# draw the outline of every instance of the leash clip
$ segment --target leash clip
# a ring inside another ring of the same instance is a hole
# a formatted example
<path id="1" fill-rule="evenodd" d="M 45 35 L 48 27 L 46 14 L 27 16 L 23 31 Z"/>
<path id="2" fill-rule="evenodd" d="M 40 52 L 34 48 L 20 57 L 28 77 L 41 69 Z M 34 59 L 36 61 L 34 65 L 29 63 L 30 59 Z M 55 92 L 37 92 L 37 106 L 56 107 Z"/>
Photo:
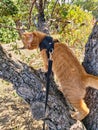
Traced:
<path id="1" fill-rule="evenodd" d="M 49 60 L 53 60 L 52 56 L 53 58 L 53 47 L 50 52 L 49 50 Z"/>

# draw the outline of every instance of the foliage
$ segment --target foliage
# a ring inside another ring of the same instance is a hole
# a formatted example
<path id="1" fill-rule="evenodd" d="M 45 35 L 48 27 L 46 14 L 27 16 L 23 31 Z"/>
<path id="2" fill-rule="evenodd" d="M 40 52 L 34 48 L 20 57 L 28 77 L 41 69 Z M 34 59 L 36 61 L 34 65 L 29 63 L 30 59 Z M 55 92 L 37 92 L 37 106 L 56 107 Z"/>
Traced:
<path id="1" fill-rule="evenodd" d="M 89 35 L 93 24 L 92 25 L 92 21 L 93 17 L 91 13 L 89 12 L 84 11 L 83 9 L 76 5 L 64 4 L 61 5 L 57 4 L 55 9 L 53 13 L 52 19 L 54 19 L 52 25 L 51 24 L 51 29 L 53 32 L 54 33 L 58 33 L 62 35 L 61 40 L 66 41 L 69 45 L 74 46 L 72 45 L 76 46 L 79 45 L 77 46 L 83 47 L 83 44 L 86 43 L 87 39 Z M 52 4 L 48 7 L 50 10 L 49 14 L 50 12 L 50 15 L 52 11 L 51 6 L 53 7 L 53 4 Z M 48 20 L 49 21 L 50 17 Z"/>
<path id="2" fill-rule="evenodd" d="M 24 18 L 26 19 L 25 15 L 26 16 L 29 16 L 27 15 L 28 13 L 27 7 L 29 9 L 27 6 L 27 4 L 28 0 L 26 3 L 26 0 L 12 0 L 14 1 L 8 0 L 2 0 L 0 3 L 0 17 L 1 15 L 0 20 L 1 25 L 0 32 L 0 41 L 3 42 L 8 43 L 14 41 L 16 41 L 17 38 L 19 38 L 18 33 L 15 29 L 11 29 L 14 28 L 16 28 L 16 26 L 15 22 L 18 20 L 24 20 Z M 2 26 L 3 24 L 3 28 Z M 12 28 L 10 28 L 11 26 Z"/>
<path id="3" fill-rule="evenodd" d="M 2 22 L 4 26 L 8 26 L 15 27 L 15 24 L 12 18 L 13 17 L 18 13 L 18 9 L 17 9 L 16 5 L 14 5 L 13 1 L 9 0 L 4 0 L 0 1 L 0 14 L 1 18 L 0 16 L 0 22 L 2 26 Z M 5 28 L 1 26 L 0 31 L 0 40 L 1 42 L 5 42 L 8 43 L 16 40 L 17 36 L 18 36 L 16 31 L 10 28 Z"/>
<path id="4" fill-rule="evenodd" d="M 98 0 L 74 0 L 74 2 L 72 3 L 76 4 L 76 5 L 81 7 L 85 10 L 91 11 L 93 15 L 97 18 L 98 18 Z"/>
<path id="5" fill-rule="evenodd" d="M 76 45 L 79 43 L 81 44 L 86 43 L 87 38 L 90 32 L 92 26 L 91 19 L 92 21 L 92 16 L 90 12 L 87 12 L 82 9 L 81 8 L 78 4 L 77 5 L 71 4 L 64 4 L 66 3 L 60 4 L 54 0 L 51 0 L 51 2 L 47 1 L 46 7 L 44 11 L 46 20 L 47 21 L 51 32 L 60 34 L 63 36 L 63 40 L 64 40 L 71 45 Z M 22 26 L 27 27 L 28 27 L 28 22 L 29 12 L 31 5 L 30 1 L 28 0 L 2 0 L 4 1 L 0 2 L 0 11 L 3 13 L 0 13 L 0 16 L 2 16 L 0 20 L 0 22 L 7 26 L 11 26 L 14 27 L 16 26 L 15 23 L 17 20 L 20 20 L 22 24 Z M 18 35 L 15 29 L 0 28 L 0 41 L 8 43 L 8 42 L 15 41 L 18 37 Z M 37 19 L 38 13 L 36 9 L 37 8 L 33 8 L 32 15 L 32 19 L 31 29 L 29 30 L 33 30 L 37 24 Z M 80 1 L 84 1 L 83 0 L 79 0 L 79 1 L 79 3 L 81 3 Z M 75 1 L 76 3 L 77 1 L 77 0 Z M 2 4 L 2 8 L 1 6 Z"/>
<path id="6" fill-rule="evenodd" d="M 7 16 L 12 15 L 12 16 L 16 14 L 17 14 L 18 10 L 17 8 L 11 0 L 2 0 L 2 2 L 0 2 L 0 16 Z"/>
<path id="7" fill-rule="evenodd" d="M 78 8 L 75 4 L 75 6 L 70 6 L 68 11 L 68 15 L 66 17 L 67 20 L 70 20 L 70 23 L 66 25 L 65 29 L 64 27 L 64 30 L 62 26 L 63 31 L 62 33 L 63 35 L 61 36 L 65 37 L 65 39 L 68 44 L 77 46 L 78 44 L 81 48 L 82 46 L 82 45 L 86 43 L 89 35 L 91 31 L 92 27 L 92 19 L 93 19 L 92 15 L 88 12 L 83 11 L 79 6 Z"/>
<path id="8" fill-rule="evenodd" d="M 15 5 L 16 5 L 17 9 L 18 9 L 18 13 L 15 15 L 14 20 L 16 21 L 18 19 L 24 21 L 26 21 L 28 17 L 29 9 L 30 7 L 29 0 L 13 0 Z"/>
<path id="9" fill-rule="evenodd" d="M 14 41 L 18 38 L 19 38 L 18 35 L 18 30 L 16 31 L 15 29 L 16 23 L 18 20 L 22 23 L 21 24 L 24 28 L 28 28 L 28 22 L 29 12 L 31 5 L 31 4 L 29 0 L 4 0 L 0 2 L 0 27 L 1 25 L 0 32 L 0 41 L 6 43 L 8 43 Z M 34 17 L 36 16 L 37 12 L 34 7 L 33 13 Z M 35 21 L 33 22 L 32 20 L 32 26 L 34 26 L 34 22 L 36 22 L 36 19 L 34 18 Z M 8 27 L 11 26 L 13 28 L 14 26 L 14 29 L 12 29 Z M 3 28 L 2 26 L 3 24 Z"/>
<path id="10" fill-rule="evenodd" d="M 7 28 L 1 27 L 0 30 L 0 41 L 5 43 L 9 43 L 13 41 L 16 41 L 19 37 L 17 31 L 11 28 Z M 5 26 L 14 27 L 15 27 L 15 24 L 13 20 L 9 17 L 8 18 L 4 17 L 2 18 L 2 22 L 3 22 Z"/>

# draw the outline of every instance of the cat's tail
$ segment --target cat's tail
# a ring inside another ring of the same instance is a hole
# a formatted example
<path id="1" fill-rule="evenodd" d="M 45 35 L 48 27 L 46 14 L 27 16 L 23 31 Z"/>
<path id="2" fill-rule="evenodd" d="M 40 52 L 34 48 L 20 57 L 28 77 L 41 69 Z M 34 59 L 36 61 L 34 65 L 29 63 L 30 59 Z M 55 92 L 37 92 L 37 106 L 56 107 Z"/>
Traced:
<path id="1" fill-rule="evenodd" d="M 98 89 L 98 77 L 96 76 L 92 76 L 94 75 L 87 74 L 84 80 L 85 80 L 85 83 L 86 87 L 92 87 L 93 88 Z"/>

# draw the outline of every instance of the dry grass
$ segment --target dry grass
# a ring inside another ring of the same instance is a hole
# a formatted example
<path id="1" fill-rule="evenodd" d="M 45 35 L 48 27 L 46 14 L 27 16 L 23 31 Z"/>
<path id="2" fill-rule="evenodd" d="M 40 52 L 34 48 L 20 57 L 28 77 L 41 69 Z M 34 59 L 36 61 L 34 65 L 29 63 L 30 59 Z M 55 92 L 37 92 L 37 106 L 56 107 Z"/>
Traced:
<path id="1" fill-rule="evenodd" d="M 0 130 L 41 130 L 41 124 L 42 122 L 35 121 L 32 117 L 29 107 L 16 93 L 13 89 L 12 85 L 4 81 L 0 80 L 0 105 L 1 103 L 0 108 Z"/>

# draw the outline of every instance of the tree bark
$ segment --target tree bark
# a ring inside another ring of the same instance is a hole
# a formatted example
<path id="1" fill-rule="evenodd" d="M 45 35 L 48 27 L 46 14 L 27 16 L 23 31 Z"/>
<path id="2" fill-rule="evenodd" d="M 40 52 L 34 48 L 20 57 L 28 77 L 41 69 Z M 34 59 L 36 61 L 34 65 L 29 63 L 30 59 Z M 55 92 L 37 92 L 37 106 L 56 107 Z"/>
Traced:
<path id="1" fill-rule="evenodd" d="M 45 17 L 44 13 L 45 5 L 43 0 L 39 0 L 37 1 L 36 2 L 36 7 L 38 11 L 38 30 L 47 34 L 49 34 L 49 29 L 45 20 Z"/>
<path id="2" fill-rule="evenodd" d="M 83 65 L 88 73 L 98 76 L 98 20 L 97 20 L 90 36 L 89 37 L 88 41 L 85 47 L 85 56 L 84 60 Z M 90 114 L 86 117 L 84 121 L 83 121 L 87 129 L 88 130 L 98 130 L 98 90 L 97 90 L 90 88 L 87 91 L 87 93 L 85 99 L 89 108 L 90 108 Z"/>
<path id="3" fill-rule="evenodd" d="M 18 94 L 20 96 L 29 104 L 33 117 L 34 118 L 38 120 L 44 119 L 44 115 L 45 99 L 45 90 L 46 79 L 44 73 L 39 70 L 40 71 L 37 71 L 30 67 L 20 61 L 17 61 L 10 56 L 2 47 L 0 44 L 0 78 L 2 78 L 2 79 L 12 83 L 14 88 Z M 54 81 L 52 77 L 51 78 L 50 89 L 49 93 L 49 97 L 47 111 L 47 116 L 46 123 L 49 129 L 50 130 L 86 130 L 82 123 L 80 121 L 76 121 L 71 118 L 69 112 L 72 109 L 68 102 L 57 88 L 57 86 Z"/>

